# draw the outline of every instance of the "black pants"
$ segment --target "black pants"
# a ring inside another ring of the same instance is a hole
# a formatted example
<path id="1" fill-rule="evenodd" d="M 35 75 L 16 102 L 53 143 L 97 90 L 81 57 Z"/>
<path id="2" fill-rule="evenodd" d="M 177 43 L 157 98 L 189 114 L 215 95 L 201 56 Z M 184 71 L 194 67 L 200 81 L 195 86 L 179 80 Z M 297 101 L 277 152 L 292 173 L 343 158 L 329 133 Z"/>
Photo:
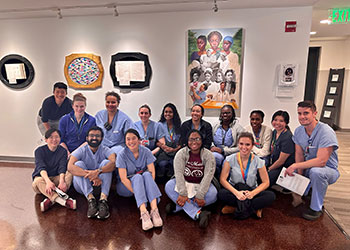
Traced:
<path id="1" fill-rule="evenodd" d="M 278 167 L 280 168 L 274 169 L 268 172 L 268 175 L 270 183 L 270 188 L 271 186 L 276 184 L 277 180 L 282 169 L 282 167 Z"/>
<path id="2" fill-rule="evenodd" d="M 265 190 L 256 195 L 252 200 L 252 206 L 254 210 L 262 209 L 263 208 L 268 206 L 272 204 L 272 202 L 276 199 L 275 194 L 271 191 Z M 218 199 L 222 201 L 226 204 L 232 206 L 237 207 L 237 197 L 232 193 L 223 187 L 218 193 Z"/>

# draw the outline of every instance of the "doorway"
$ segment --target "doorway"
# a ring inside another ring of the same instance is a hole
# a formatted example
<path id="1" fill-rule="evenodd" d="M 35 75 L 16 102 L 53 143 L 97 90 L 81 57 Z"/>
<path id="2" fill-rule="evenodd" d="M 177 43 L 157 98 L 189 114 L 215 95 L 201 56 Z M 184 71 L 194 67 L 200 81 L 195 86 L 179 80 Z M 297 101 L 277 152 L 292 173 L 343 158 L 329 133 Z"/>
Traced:
<path id="1" fill-rule="evenodd" d="M 304 100 L 309 100 L 313 102 L 315 101 L 316 87 L 317 82 L 318 68 L 320 51 L 321 47 L 309 47 L 308 59 L 307 68 L 306 79 L 304 95 Z"/>

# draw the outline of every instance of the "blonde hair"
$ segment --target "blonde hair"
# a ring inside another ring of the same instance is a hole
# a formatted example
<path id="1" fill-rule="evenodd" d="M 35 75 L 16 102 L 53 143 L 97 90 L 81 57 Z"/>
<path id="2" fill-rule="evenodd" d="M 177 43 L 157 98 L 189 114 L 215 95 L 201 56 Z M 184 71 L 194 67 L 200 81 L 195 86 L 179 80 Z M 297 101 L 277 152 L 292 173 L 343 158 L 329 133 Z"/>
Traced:
<path id="1" fill-rule="evenodd" d="M 77 101 L 83 101 L 85 104 L 86 106 L 86 100 L 87 100 L 85 96 L 81 93 L 76 93 L 73 97 L 73 103 Z"/>

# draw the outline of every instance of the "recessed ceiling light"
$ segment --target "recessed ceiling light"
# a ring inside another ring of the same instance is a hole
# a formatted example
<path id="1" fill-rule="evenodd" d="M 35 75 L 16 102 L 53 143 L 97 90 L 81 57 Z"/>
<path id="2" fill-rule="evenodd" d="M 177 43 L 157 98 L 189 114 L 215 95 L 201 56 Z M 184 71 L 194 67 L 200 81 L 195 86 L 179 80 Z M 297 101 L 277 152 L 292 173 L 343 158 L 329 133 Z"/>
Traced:
<path id="1" fill-rule="evenodd" d="M 312 31 L 311 30 L 310 35 L 314 35 L 318 32 L 315 31 Z"/>
<path id="2" fill-rule="evenodd" d="M 320 23 L 323 24 L 331 24 L 331 21 L 328 19 L 324 19 L 326 20 L 321 20 Z"/>

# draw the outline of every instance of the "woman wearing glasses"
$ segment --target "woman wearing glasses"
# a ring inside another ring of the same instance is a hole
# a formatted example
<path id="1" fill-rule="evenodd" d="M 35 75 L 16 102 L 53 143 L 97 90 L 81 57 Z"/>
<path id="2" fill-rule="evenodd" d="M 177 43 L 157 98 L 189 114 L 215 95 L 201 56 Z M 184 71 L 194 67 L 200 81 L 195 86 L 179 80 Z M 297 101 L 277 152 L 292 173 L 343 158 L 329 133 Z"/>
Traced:
<path id="1" fill-rule="evenodd" d="M 175 178 L 168 181 L 165 187 L 165 191 L 173 203 L 166 204 L 166 212 L 169 213 L 177 212 L 183 210 L 194 220 L 199 220 L 199 227 L 207 227 L 209 221 L 210 211 L 202 211 L 202 207 L 209 205 L 215 202 L 217 198 L 217 190 L 211 182 L 213 178 L 215 170 L 215 160 L 213 154 L 208 149 L 204 148 L 202 134 L 197 130 L 193 129 L 188 132 L 186 147 L 180 149 L 175 156 L 174 163 Z"/>

